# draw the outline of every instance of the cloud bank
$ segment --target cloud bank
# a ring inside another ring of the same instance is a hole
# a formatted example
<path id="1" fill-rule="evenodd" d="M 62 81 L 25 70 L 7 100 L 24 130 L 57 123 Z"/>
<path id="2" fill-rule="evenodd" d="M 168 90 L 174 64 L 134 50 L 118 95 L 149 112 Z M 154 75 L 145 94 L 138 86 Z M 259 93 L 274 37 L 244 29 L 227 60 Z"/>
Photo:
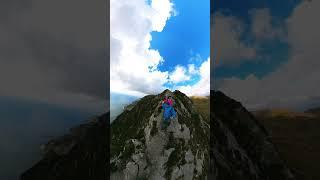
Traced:
<path id="1" fill-rule="evenodd" d="M 9 1 L 5 0 L 1 5 L 0 42 L 0 81 L 1 83 L 0 96 L 12 96 L 55 104 L 97 112 L 105 112 L 107 108 L 107 94 L 106 90 L 107 86 L 108 75 L 107 71 L 108 67 L 106 42 L 108 37 L 105 31 L 105 27 L 107 22 L 105 15 L 106 9 L 105 3 L 97 1 L 75 0 L 66 1 L 60 0 L 53 1 L 47 0 L 31 0 L 22 2 L 15 0 Z"/>

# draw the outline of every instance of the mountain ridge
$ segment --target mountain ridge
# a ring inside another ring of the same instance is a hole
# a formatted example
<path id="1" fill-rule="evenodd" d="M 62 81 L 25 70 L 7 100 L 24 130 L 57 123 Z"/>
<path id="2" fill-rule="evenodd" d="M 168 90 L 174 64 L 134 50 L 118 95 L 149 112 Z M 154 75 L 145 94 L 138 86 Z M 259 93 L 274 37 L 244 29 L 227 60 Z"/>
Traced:
<path id="1" fill-rule="evenodd" d="M 195 107 L 191 99 L 179 91 L 172 92 L 167 90 L 157 95 L 149 95 L 142 98 L 131 106 L 126 108 L 109 127 L 109 112 L 71 130 L 70 134 L 53 140 L 45 145 L 43 158 L 34 166 L 21 175 L 21 180 L 42 180 L 93 179 L 100 180 L 108 178 L 108 169 L 110 169 L 110 179 L 168 179 L 173 180 L 180 179 L 247 180 L 295 180 L 294 176 L 284 160 L 280 156 L 277 149 L 271 141 L 268 132 L 256 118 L 237 101 L 226 96 L 221 92 L 211 91 L 210 100 L 210 125 L 202 116 Z M 160 127 L 162 120 L 162 112 L 159 107 L 164 97 L 170 95 L 175 99 L 174 107 L 178 116 L 170 124 L 164 131 Z M 110 141 L 110 154 L 108 147 L 108 136 Z"/>
<path id="2" fill-rule="evenodd" d="M 204 179 L 207 175 L 208 162 L 204 162 L 209 159 L 209 126 L 200 114 L 195 109 L 191 100 L 184 94 L 177 90 L 173 92 L 166 90 L 157 95 L 149 95 L 142 98 L 130 109 L 125 111 L 116 118 L 111 126 L 111 158 L 110 162 L 111 170 L 111 179 L 134 179 L 138 178 L 153 179 L 175 179 L 179 178 L 192 179 Z M 161 130 L 162 114 L 159 110 L 159 106 L 164 98 L 170 95 L 175 100 L 174 107 L 177 113 L 177 118 L 172 120 L 167 130 Z"/>

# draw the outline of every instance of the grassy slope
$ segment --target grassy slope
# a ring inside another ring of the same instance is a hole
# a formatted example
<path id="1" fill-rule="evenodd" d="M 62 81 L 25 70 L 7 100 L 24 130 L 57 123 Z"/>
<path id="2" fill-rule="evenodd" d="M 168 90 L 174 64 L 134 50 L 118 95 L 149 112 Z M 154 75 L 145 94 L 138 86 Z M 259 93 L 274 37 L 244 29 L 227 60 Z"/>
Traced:
<path id="1" fill-rule="evenodd" d="M 190 98 L 192 101 L 195 107 L 200 114 L 208 121 L 209 121 L 210 113 L 210 98 L 208 97 L 190 97 Z"/>
<path id="2" fill-rule="evenodd" d="M 301 116 L 285 115 L 281 113 L 281 115 L 277 116 L 265 114 L 264 115 L 255 113 L 257 118 L 261 121 L 269 132 L 271 136 L 272 140 L 276 145 L 282 157 L 286 160 L 288 164 L 291 169 L 295 170 L 297 179 L 308 179 L 306 180 L 315 179 L 320 179 L 319 169 L 320 155 L 320 116 Z"/>

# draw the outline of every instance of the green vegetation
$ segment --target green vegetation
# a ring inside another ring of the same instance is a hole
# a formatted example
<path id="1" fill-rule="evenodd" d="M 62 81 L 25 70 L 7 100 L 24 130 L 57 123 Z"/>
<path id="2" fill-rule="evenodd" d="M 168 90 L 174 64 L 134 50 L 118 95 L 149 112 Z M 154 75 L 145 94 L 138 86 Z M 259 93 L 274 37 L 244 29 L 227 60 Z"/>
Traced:
<path id="1" fill-rule="evenodd" d="M 115 163 L 116 162 L 114 162 L 110 164 L 110 171 L 113 172 L 117 171 L 117 167 Z"/>
<path id="2" fill-rule="evenodd" d="M 148 180 L 148 178 L 146 177 L 137 177 L 137 180 Z"/>
<path id="3" fill-rule="evenodd" d="M 111 125 L 111 136 L 110 153 L 111 157 L 118 155 L 122 151 L 125 144 L 124 142 L 129 139 L 137 139 L 144 143 L 144 129 L 150 117 L 154 110 L 157 106 L 159 99 L 153 95 L 149 95 L 144 97 L 139 101 L 136 104 L 130 111 L 125 111 L 117 117 Z"/>
<path id="4" fill-rule="evenodd" d="M 319 152 L 320 148 L 320 130 L 320 116 L 294 116 L 291 114 L 288 116 L 272 116 L 271 114 L 261 113 L 255 113 L 256 118 L 264 125 L 270 134 L 271 140 L 276 146 L 280 154 L 286 161 L 288 165 L 293 171 L 298 179 L 320 179 L 318 164 L 320 160 L 320 156 Z M 308 113 L 314 112 L 314 110 L 305 111 Z"/>
<path id="5" fill-rule="evenodd" d="M 210 98 L 208 97 L 190 97 L 190 98 L 192 101 L 196 109 L 202 116 L 207 122 L 209 122 L 210 112 Z"/>
<path id="6" fill-rule="evenodd" d="M 130 141 L 125 145 L 124 150 L 121 157 L 122 161 L 122 165 L 121 163 L 122 168 L 125 168 L 126 165 L 129 160 L 131 160 L 131 157 L 134 152 L 135 152 L 135 148 L 134 144 Z"/>

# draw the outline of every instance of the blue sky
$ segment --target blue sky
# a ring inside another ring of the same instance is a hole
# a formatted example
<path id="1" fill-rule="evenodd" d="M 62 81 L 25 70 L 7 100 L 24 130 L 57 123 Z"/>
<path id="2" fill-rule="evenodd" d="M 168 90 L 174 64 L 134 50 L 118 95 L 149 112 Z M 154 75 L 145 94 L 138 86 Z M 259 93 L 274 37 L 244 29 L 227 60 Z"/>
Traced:
<path id="1" fill-rule="evenodd" d="M 175 66 L 178 65 L 186 66 L 193 62 L 196 66 L 200 66 L 210 55 L 210 17 L 209 10 L 210 12 L 209 0 L 204 1 L 200 3 L 194 0 L 183 1 L 181 0 L 175 0 L 174 3 L 178 15 L 171 18 L 167 23 L 163 31 L 161 32 L 152 32 L 151 48 L 158 49 L 165 60 L 158 68 L 162 71 L 174 71 Z M 191 85 L 199 81 L 199 76 L 195 76 L 189 81 L 180 83 L 179 85 Z M 166 84 L 171 88 L 170 84 Z"/>
<path id="2" fill-rule="evenodd" d="M 210 10 L 213 17 L 213 23 L 211 27 L 213 30 L 212 39 L 215 67 L 210 69 L 213 73 L 214 88 L 223 91 L 228 95 L 240 101 L 249 109 L 270 108 L 290 108 L 298 110 L 302 110 L 308 108 L 313 105 L 319 104 L 318 100 L 320 95 L 314 90 L 320 89 L 318 82 L 320 64 L 317 60 L 319 55 L 316 48 L 320 40 L 319 33 L 319 28 L 316 24 L 315 15 L 319 14 L 318 9 L 320 6 L 319 2 L 313 1 L 287 0 L 282 1 L 274 0 L 266 0 L 258 1 L 250 0 L 244 1 L 226 0 L 224 1 L 212 1 Z"/>
<path id="3" fill-rule="evenodd" d="M 177 64 L 186 65 L 190 63 L 190 59 L 197 54 L 201 55 L 204 59 L 210 56 L 210 16 L 209 12 L 210 8 L 208 0 L 203 1 L 200 4 L 199 1 L 193 0 L 176 0 L 172 2 L 174 2 L 176 11 L 178 11 L 178 15 L 171 18 L 167 23 L 163 31 L 161 32 L 152 32 L 152 38 L 151 47 L 159 50 L 161 54 L 165 61 L 158 69 L 172 71 Z M 198 66 L 202 62 L 196 62 Z"/>

